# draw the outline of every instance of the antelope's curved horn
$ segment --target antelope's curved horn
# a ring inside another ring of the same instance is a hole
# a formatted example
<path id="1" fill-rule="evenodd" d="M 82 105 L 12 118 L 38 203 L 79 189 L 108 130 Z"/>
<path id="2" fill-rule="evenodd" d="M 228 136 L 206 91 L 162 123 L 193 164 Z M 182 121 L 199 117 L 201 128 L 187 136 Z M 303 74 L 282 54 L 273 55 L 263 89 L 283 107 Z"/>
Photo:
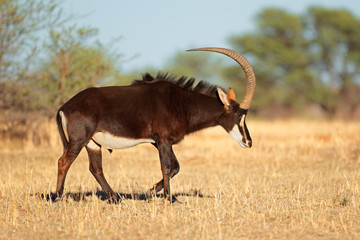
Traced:
<path id="1" fill-rule="evenodd" d="M 245 73 L 246 78 L 247 82 L 246 92 L 244 98 L 240 104 L 240 107 L 244 109 L 249 109 L 253 97 L 255 92 L 256 84 L 256 80 L 254 72 L 251 65 L 245 57 L 235 51 L 223 48 L 215 48 L 209 47 L 211 48 L 202 48 L 190 49 L 186 51 L 204 51 L 215 52 L 223 54 L 231 58 L 237 62 L 238 63 L 239 63 Z"/>

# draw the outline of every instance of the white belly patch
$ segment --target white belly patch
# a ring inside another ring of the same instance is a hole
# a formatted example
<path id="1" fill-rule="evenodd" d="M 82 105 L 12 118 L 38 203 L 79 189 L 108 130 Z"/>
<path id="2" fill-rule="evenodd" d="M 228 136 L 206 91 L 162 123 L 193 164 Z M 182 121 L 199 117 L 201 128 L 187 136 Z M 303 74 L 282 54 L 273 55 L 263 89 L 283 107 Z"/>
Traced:
<path id="1" fill-rule="evenodd" d="M 135 139 L 115 136 L 109 133 L 105 132 L 98 132 L 93 135 L 92 139 L 97 143 L 102 146 L 108 149 L 122 149 L 127 148 L 143 143 L 154 143 L 156 142 L 152 139 Z"/>

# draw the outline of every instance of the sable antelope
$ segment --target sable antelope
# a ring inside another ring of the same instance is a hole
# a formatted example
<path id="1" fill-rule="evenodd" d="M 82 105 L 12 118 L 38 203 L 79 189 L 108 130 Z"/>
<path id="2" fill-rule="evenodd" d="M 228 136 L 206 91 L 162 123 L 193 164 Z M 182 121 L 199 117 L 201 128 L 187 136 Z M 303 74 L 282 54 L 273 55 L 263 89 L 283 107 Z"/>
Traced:
<path id="1" fill-rule="evenodd" d="M 145 74 L 142 80 L 135 80 L 130 86 L 118 86 L 91 88 L 84 90 L 73 97 L 59 109 L 56 118 L 58 129 L 64 148 L 64 152 L 58 161 L 57 196 L 61 197 L 63 192 L 65 178 L 69 168 L 84 146 L 87 150 L 89 161 L 89 168 L 91 172 L 111 200 L 116 201 L 120 200 L 116 193 L 112 190 L 103 174 L 102 163 L 101 146 L 108 150 L 128 148 L 143 143 L 151 143 L 158 149 L 163 179 L 146 192 L 148 197 L 164 188 L 164 197 L 176 202 L 176 198 L 170 198 L 170 179 L 179 172 L 180 167 L 172 148 L 173 144 L 180 142 L 188 134 L 212 126 L 220 125 L 243 147 L 252 147 L 252 141 L 245 122 L 247 113 L 253 97 L 256 85 L 254 72 L 249 62 L 240 54 L 231 50 L 220 48 L 200 48 L 187 51 L 208 51 L 221 53 L 230 57 L 240 64 L 245 73 L 247 84 L 246 92 L 244 98 L 239 105 L 235 100 L 235 95 L 231 87 L 227 94 L 220 88 L 201 81 L 195 86 L 195 80 L 182 77 L 178 79 L 161 74 L 154 78 L 149 74 Z"/>

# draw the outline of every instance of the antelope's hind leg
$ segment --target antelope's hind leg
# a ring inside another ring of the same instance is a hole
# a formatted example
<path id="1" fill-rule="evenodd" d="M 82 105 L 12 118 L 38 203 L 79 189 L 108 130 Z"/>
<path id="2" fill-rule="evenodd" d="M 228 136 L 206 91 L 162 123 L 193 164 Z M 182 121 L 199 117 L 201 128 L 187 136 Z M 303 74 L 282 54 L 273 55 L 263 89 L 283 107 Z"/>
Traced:
<path id="1" fill-rule="evenodd" d="M 58 163 L 58 167 L 57 186 L 56 191 L 57 195 L 57 199 L 61 198 L 63 193 L 66 175 L 71 165 L 78 155 L 83 147 L 84 147 L 84 143 L 80 142 L 76 142 L 76 143 L 69 142 L 69 143 L 67 147 L 64 151 L 62 156 L 59 158 Z"/>
<path id="2" fill-rule="evenodd" d="M 103 173 L 101 147 L 97 145 L 94 141 L 90 140 L 90 142 L 86 145 L 86 149 L 88 154 L 89 160 L 89 169 L 92 174 L 110 199 L 110 202 L 116 203 L 120 202 L 120 198 L 118 196 L 112 189 L 109 185 Z"/>

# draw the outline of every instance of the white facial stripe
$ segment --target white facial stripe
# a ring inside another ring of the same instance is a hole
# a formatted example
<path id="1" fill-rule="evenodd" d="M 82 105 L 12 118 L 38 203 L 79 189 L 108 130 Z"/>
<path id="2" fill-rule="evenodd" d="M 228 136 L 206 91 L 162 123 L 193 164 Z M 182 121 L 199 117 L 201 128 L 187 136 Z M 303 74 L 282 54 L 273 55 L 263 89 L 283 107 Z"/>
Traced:
<path id="1" fill-rule="evenodd" d="M 242 115 L 240 122 L 240 126 L 242 130 L 242 133 L 244 134 L 243 138 L 244 137 L 247 143 L 248 140 L 247 137 L 246 138 L 245 123 L 245 115 Z"/>
<path id="2" fill-rule="evenodd" d="M 242 147 L 246 147 L 246 146 L 242 140 L 243 140 L 243 137 L 240 132 L 239 128 L 237 124 L 235 124 L 233 128 L 229 133 L 229 135 L 235 139 L 240 145 Z"/>
<path id="3" fill-rule="evenodd" d="M 152 139 L 136 139 L 121 137 L 115 136 L 110 133 L 106 132 L 98 132 L 94 134 L 92 138 L 100 145 L 106 148 L 111 149 L 122 149 L 127 148 L 143 143 L 154 143 L 156 142 Z"/>
<path id="4" fill-rule="evenodd" d="M 240 122 L 240 125 L 243 129 L 244 127 L 245 119 L 245 115 L 242 115 Z"/>
<path id="5" fill-rule="evenodd" d="M 65 136 L 66 140 L 69 141 L 69 139 L 67 129 L 67 121 L 65 115 L 63 111 L 60 111 L 59 114 L 61 117 L 62 126 Z"/>
<path id="6" fill-rule="evenodd" d="M 100 150 L 100 147 L 92 140 L 91 139 L 87 145 L 88 148 L 95 150 Z"/>

